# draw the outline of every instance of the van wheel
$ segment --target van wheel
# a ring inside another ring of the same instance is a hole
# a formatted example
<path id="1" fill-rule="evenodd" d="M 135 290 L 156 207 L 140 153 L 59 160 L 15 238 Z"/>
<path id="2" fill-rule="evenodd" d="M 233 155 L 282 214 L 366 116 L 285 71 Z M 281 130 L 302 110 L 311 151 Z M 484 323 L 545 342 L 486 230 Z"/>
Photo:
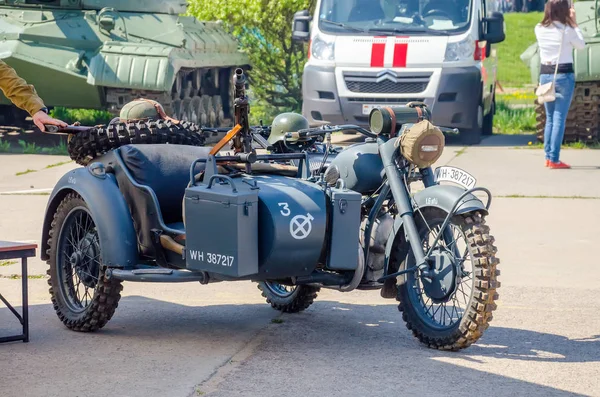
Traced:
<path id="1" fill-rule="evenodd" d="M 462 144 L 467 145 L 471 145 L 480 144 L 481 140 L 483 125 L 483 106 L 480 104 L 477 109 L 477 116 L 476 128 L 465 129 L 461 129 L 459 135 Z"/>
<path id="2" fill-rule="evenodd" d="M 493 135 L 493 122 L 494 116 L 496 109 L 496 107 L 495 96 L 490 107 L 490 112 L 485 116 L 484 116 L 483 120 L 482 135 L 485 136 L 489 136 Z"/>

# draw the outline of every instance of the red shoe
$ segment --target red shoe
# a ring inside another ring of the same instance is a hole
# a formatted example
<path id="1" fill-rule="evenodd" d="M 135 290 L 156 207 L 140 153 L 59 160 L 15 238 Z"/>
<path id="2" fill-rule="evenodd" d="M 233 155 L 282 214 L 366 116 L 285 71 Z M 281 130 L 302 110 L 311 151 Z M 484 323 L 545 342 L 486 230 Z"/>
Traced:
<path id="1" fill-rule="evenodd" d="M 550 165 L 550 160 L 546 159 L 545 162 L 545 167 L 549 167 Z"/>
<path id="2" fill-rule="evenodd" d="M 561 161 L 560 161 L 556 163 L 552 162 L 550 162 L 549 167 L 552 169 L 570 169 L 571 167 L 567 164 L 566 164 Z"/>

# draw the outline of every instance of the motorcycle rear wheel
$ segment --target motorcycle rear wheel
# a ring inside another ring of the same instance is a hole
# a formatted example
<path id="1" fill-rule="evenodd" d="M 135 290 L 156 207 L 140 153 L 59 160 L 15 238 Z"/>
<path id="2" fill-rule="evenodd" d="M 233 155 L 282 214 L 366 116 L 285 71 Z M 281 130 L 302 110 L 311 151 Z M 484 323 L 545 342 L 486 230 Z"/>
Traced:
<path id="1" fill-rule="evenodd" d="M 450 225 L 457 247 L 460 236 L 465 241 L 464 249 L 460 249 L 463 261 L 461 278 L 454 291 L 448 297 L 446 302 L 436 302 L 428 296 L 419 275 L 408 274 L 399 279 L 398 291 L 399 309 L 408 329 L 412 331 L 413 335 L 430 348 L 456 351 L 467 347 L 478 340 L 489 326 L 498 296 L 496 290 L 501 286 L 497 278 L 500 272 L 497 268 L 499 261 L 495 254 L 497 250 L 494 244 L 494 239 L 489 233 L 489 228 L 485 223 L 484 217 L 477 213 L 454 217 Z M 429 234 L 439 228 L 447 214 L 443 210 L 429 208 L 421 211 L 427 224 L 416 210 L 415 215 L 424 248 L 428 248 Z M 402 270 L 415 265 L 408 260 L 412 255 L 411 250 L 406 251 L 406 246 L 401 239 L 397 239 L 392 262 Z M 469 272 L 464 265 L 468 260 L 470 264 Z M 448 309 L 448 302 L 452 302 L 452 307 Z"/>
<path id="2" fill-rule="evenodd" d="M 316 298 L 320 288 L 306 285 L 292 286 L 288 286 L 270 281 L 258 282 L 258 289 L 262 291 L 262 295 L 273 308 L 282 312 L 291 313 L 296 313 L 305 310 L 313 303 Z"/>

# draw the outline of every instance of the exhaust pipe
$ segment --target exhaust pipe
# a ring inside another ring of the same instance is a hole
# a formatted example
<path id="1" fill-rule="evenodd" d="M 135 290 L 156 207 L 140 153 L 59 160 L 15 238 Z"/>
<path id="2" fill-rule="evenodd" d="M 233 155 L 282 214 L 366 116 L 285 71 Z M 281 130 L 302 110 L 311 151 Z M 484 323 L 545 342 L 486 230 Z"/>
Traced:
<path id="1" fill-rule="evenodd" d="M 348 277 L 342 275 L 320 271 L 316 271 L 308 276 L 297 277 L 294 281 L 294 285 L 308 285 L 325 288 L 332 289 L 343 292 L 349 292 L 355 289 L 360 283 L 364 274 L 365 268 L 364 252 L 359 243 L 358 264 L 351 280 L 348 283 Z"/>

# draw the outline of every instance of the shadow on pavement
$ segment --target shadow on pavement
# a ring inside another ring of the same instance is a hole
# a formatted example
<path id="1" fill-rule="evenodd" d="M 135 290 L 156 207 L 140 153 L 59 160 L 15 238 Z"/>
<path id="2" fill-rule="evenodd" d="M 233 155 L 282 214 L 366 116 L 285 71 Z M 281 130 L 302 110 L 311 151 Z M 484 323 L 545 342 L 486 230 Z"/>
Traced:
<path id="1" fill-rule="evenodd" d="M 398 395 L 398 390 L 425 390 L 428 395 L 462 395 L 471 393 L 473 385 L 480 384 L 496 395 L 514 393 L 525 395 L 574 395 L 565 391 L 518 379 L 520 371 L 512 370 L 511 377 L 495 374 L 495 365 L 481 361 L 486 358 L 564 363 L 599 362 L 600 336 L 571 340 L 563 336 L 520 329 L 491 326 L 477 344 L 459 352 L 441 352 L 424 347 L 407 331 L 395 304 L 371 305 L 348 304 L 332 301 L 318 301 L 303 313 L 282 315 L 282 324 L 271 324 L 270 319 L 280 316 L 266 304 L 188 306 L 137 296 L 122 298 L 115 315 L 105 328 L 95 333 L 79 333 L 67 330 L 57 318 L 50 304 L 31 306 L 31 343 L 0 344 L 6 379 L 17 378 L 9 382 L 5 390 L 14 391 L 19 371 L 27 371 L 29 380 L 21 387 L 25 395 L 41 388 L 51 395 L 59 390 L 71 396 L 75 390 L 63 389 L 61 378 L 77 372 L 84 353 L 86 365 L 102 365 L 109 356 L 112 371 L 96 372 L 88 387 L 104 387 L 119 395 L 110 382 L 117 378 L 128 382 L 128 395 L 150 395 L 158 389 L 156 384 L 144 390 L 146 383 L 124 369 L 134 369 L 146 379 L 164 375 L 163 369 L 205 363 L 218 353 L 247 342 L 267 326 L 262 343 L 234 376 L 226 378 L 215 395 L 232 396 L 281 395 L 281 385 L 293 386 L 290 396 L 302 390 L 302 395 Z M 11 313 L 3 307 L 0 311 L 0 324 Z M 315 381 L 324 377 L 328 380 L 315 390 Z M 468 364 L 454 365 L 452 359 L 461 359 Z M 203 379 L 187 380 L 192 387 Z M 465 367 L 471 362 L 484 370 Z M 0 334 L 6 334 L 6 327 L 0 326 Z M 53 366 L 58 358 L 62 365 Z M 51 374 L 46 371 L 54 366 Z"/>

